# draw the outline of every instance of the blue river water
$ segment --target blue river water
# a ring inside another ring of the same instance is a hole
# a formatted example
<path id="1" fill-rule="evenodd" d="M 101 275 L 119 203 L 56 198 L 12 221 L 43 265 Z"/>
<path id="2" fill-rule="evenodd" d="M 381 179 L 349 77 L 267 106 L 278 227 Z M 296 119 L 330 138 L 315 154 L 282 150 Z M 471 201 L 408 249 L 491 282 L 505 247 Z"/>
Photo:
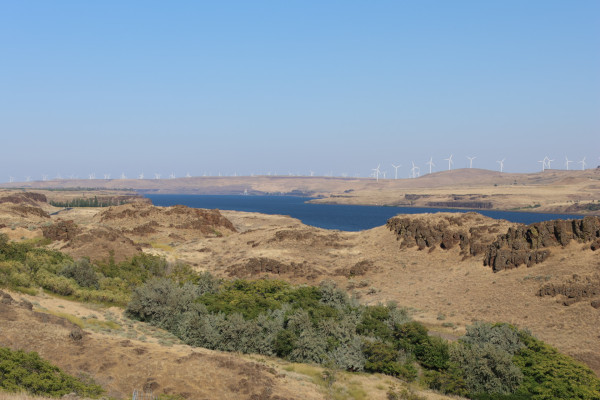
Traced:
<path id="1" fill-rule="evenodd" d="M 308 199 L 304 197 L 282 196 L 207 195 L 151 194 L 145 196 L 150 199 L 154 205 L 161 206 L 184 205 L 195 208 L 231 210 L 272 214 L 287 215 L 301 220 L 304 224 L 327 229 L 335 229 L 345 231 L 358 231 L 384 225 L 390 217 L 400 214 L 410 214 L 444 212 L 462 212 L 475 211 L 492 218 L 527 224 L 556 219 L 571 219 L 582 218 L 582 216 L 575 215 L 483 210 L 464 210 L 433 208 L 339 205 L 305 203 Z"/>

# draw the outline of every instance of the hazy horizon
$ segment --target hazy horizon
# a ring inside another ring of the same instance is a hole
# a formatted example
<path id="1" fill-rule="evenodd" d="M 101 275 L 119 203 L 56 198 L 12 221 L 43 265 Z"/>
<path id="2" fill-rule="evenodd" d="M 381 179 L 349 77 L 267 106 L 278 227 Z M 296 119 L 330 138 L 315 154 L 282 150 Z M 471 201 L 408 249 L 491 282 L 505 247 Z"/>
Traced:
<path id="1" fill-rule="evenodd" d="M 35 180 L 76 177 L 119 178 L 123 172 L 129 178 L 167 176 L 240 175 L 300 175 L 367 177 L 379 163 L 389 179 L 395 176 L 392 164 L 399 165 L 398 178 L 409 178 L 413 161 L 423 175 L 430 171 L 426 163 L 433 156 L 433 171 L 448 170 L 447 157 L 454 154 L 454 169 L 469 167 L 468 157 L 474 157 L 473 168 L 499 170 L 498 160 L 505 159 L 504 172 L 532 172 L 542 170 L 539 160 L 549 156 L 552 169 L 566 169 L 565 156 L 572 160 L 569 169 L 581 169 L 580 161 L 586 156 L 586 169 L 600 165 L 600 1 L 433 1 L 319 2 L 229 1 L 206 3 L 184 1 L 173 4 L 109 1 L 94 3 L 56 0 L 0 3 L 0 42 L 3 54 L 0 81 L 0 125 L 1 135 L 0 182 Z"/>

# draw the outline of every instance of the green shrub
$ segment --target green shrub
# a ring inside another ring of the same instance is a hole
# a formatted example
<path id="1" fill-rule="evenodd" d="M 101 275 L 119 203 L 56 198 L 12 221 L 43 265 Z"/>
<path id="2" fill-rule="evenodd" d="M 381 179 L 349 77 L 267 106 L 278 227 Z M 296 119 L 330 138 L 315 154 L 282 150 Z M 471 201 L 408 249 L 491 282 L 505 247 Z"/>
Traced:
<path id="1" fill-rule="evenodd" d="M 64 296 L 68 296 L 73 294 L 77 290 L 77 286 L 75 282 L 71 279 L 61 276 L 54 275 L 46 270 L 42 270 L 37 273 L 36 278 L 37 283 L 43 288 L 57 294 Z"/>
<path id="2" fill-rule="evenodd" d="M 515 393 L 521 395 L 530 395 L 532 399 L 539 400 L 562 399 L 600 399 L 600 381 L 590 369 L 546 344 L 523 331 L 519 331 L 519 337 L 524 346 L 514 357 L 515 364 L 522 370 L 524 378 L 521 386 Z"/>
<path id="3" fill-rule="evenodd" d="M 490 324 L 490 323 L 477 322 L 472 325 L 467 327 L 467 333 L 461 338 L 464 343 L 474 345 L 480 345 L 488 343 L 498 347 L 512 355 L 518 352 L 524 346 L 519 337 L 517 329 L 505 323 Z"/>
<path id="4" fill-rule="evenodd" d="M 471 344 L 461 343 L 457 346 L 453 347 L 452 356 L 452 361 L 461 366 L 465 384 L 471 394 L 486 393 L 509 394 L 514 392 L 519 386 L 523 380 L 523 374 L 519 368 L 513 363 L 511 354 L 500 348 L 490 343 L 476 344 Z"/>
<path id="5" fill-rule="evenodd" d="M 388 340 L 392 339 L 392 331 L 387 322 L 390 316 L 390 310 L 386 307 L 382 305 L 378 305 L 366 308 L 362 314 L 362 318 L 356 329 L 358 333 L 365 336 L 369 336 L 382 339 L 383 340 Z"/>
<path id="6" fill-rule="evenodd" d="M 59 397 L 73 392 L 80 396 L 97 398 L 104 390 L 92 382 L 85 382 L 64 373 L 57 367 L 40 358 L 38 354 L 33 352 L 13 351 L 7 348 L 0 347 L 0 390 L 11 392 L 26 391 L 35 395 L 42 395 L 54 397 Z"/>
<path id="7" fill-rule="evenodd" d="M 59 274 L 68 278 L 72 278 L 80 287 L 94 288 L 99 289 L 99 279 L 94 268 L 88 259 L 85 258 L 65 265 L 59 273 Z"/>
<path id="8" fill-rule="evenodd" d="M 321 363 L 326 360 L 326 339 L 314 329 L 306 329 L 299 334 L 293 350 L 289 355 L 289 359 L 295 362 L 310 362 Z"/>
<path id="9" fill-rule="evenodd" d="M 169 330 L 175 330 L 178 319 L 183 313 L 192 309 L 194 302 L 198 296 L 197 289 L 193 284 L 185 284 L 181 286 L 171 280 L 164 278 L 157 278 L 149 281 L 144 285 L 135 289 L 129 302 L 126 309 L 127 314 L 142 321 L 147 321 Z"/>
<path id="10" fill-rule="evenodd" d="M 366 359 L 362 349 L 362 338 L 355 336 L 346 343 L 343 343 L 328 353 L 327 358 L 333 362 L 340 369 L 348 371 L 363 371 L 365 367 Z"/>
<path id="11" fill-rule="evenodd" d="M 449 346 L 447 340 L 441 338 L 436 336 L 428 336 L 427 339 L 416 344 L 414 348 L 414 353 L 417 359 L 424 367 L 432 369 L 441 370 L 447 369 L 449 364 Z"/>
<path id="12" fill-rule="evenodd" d="M 295 344 L 297 337 L 293 331 L 285 329 L 278 332 L 274 341 L 273 342 L 273 347 L 276 355 L 283 358 L 287 358 L 289 356 L 296 346 Z"/>
<path id="13" fill-rule="evenodd" d="M 409 362 L 399 363 L 399 354 L 393 345 L 379 341 L 371 342 L 366 341 L 363 346 L 363 350 L 366 360 L 364 368 L 366 371 L 373 372 L 378 372 L 398 377 L 400 377 L 409 381 L 413 381 L 417 375 L 417 371 L 413 365 Z"/>
<path id="14" fill-rule="evenodd" d="M 450 363 L 448 370 L 425 370 L 423 376 L 423 382 L 428 387 L 434 390 L 441 391 L 439 392 L 453 394 L 461 396 L 467 396 L 469 393 L 463 378 L 463 374 L 458 365 Z"/>

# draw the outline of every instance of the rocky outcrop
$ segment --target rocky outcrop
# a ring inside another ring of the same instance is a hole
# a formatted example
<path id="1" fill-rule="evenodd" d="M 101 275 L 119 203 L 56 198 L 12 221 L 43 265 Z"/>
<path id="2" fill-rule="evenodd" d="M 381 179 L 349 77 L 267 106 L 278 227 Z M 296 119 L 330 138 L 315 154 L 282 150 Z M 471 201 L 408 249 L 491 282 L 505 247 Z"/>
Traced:
<path id="1" fill-rule="evenodd" d="M 524 264 L 528 266 L 542 262 L 550 255 L 550 248 L 560 246 L 566 246 L 573 240 L 580 242 L 592 242 L 590 248 L 594 249 L 599 247 L 595 245 L 600 237 L 600 218 L 589 216 L 582 219 L 574 220 L 555 220 L 536 223 L 527 226 L 519 225 L 514 228 L 510 228 L 506 234 L 500 236 L 487 248 L 484 259 L 484 265 L 492 267 L 494 271 L 515 268 Z"/>
<path id="2" fill-rule="evenodd" d="M 142 236 L 155 233 L 162 228 L 169 230 L 188 230 L 208 236 L 220 236 L 223 231 L 236 232 L 234 225 L 217 210 L 196 209 L 181 205 L 169 207 L 157 207 L 142 203 L 134 203 L 126 205 L 111 207 L 100 214 L 99 221 L 104 224 L 131 234 Z"/>
<path id="3" fill-rule="evenodd" d="M 548 283 L 544 285 L 538 290 L 537 295 L 541 297 L 549 297 L 561 296 L 560 301 L 562 304 L 567 306 L 579 301 L 592 299 L 589 304 L 595 308 L 600 308 L 600 275 L 581 277 L 575 274 L 565 282 L 559 283 Z"/>
<path id="4" fill-rule="evenodd" d="M 45 195 L 39 193 L 25 192 L 20 193 L 12 193 L 4 196 L 0 196 L 0 203 L 4 203 L 23 204 L 31 206 L 36 206 L 40 203 L 47 203 L 47 199 Z"/>
<path id="5" fill-rule="evenodd" d="M 350 278 L 358 276 L 364 276 L 369 272 L 373 272 L 377 270 L 377 268 L 374 263 L 370 260 L 362 260 L 353 265 L 349 267 L 341 268 L 335 270 L 334 275 L 343 276 Z"/>
<path id="6" fill-rule="evenodd" d="M 288 275 L 296 277 L 305 277 L 308 279 L 312 279 L 316 277 L 313 270 L 308 266 L 306 262 L 302 263 L 297 263 L 293 262 L 288 264 L 272 259 L 264 257 L 259 257 L 257 258 L 251 258 L 245 263 L 232 266 L 227 269 L 228 275 L 232 277 L 251 277 L 265 274 L 284 275 Z"/>
<path id="7" fill-rule="evenodd" d="M 53 240 L 63 241 L 67 241 L 73 239 L 80 231 L 77 225 L 71 220 L 61 220 L 49 226 L 42 227 L 42 232 L 44 237 Z"/>
<path id="8" fill-rule="evenodd" d="M 123 261 L 141 252 L 141 246 L 135 243 L 117 230 L 109 227 L 98 227 L 79 233 L 68 242 L 61 250 L 69 254 L 75 258 L 88 257 L 93 261 L 98 260 L 107 260 L 112 257 L 117 262 Z"/>
<path id="9" fill-rule="evenodd" d="M 268 240 L 267 243 L 281 243 L 286 242 L 288 246 L 294 246 L 300 244 L 315 248 L 318 247 L 322 247 L 338 249 L 349 246 L 343 242 L 346 240 L 341 235 L 336 232 L 331 232 L 325 233 L 314 228 L 309 228 L 307 229 L 288 229 L 280 230 L 275 233 L 274 237 Z"/>
<path id="10" fill-rule="evenodd" d="M 490 202 L 476 201 L 438 201 L 436 202 L 428 202 L 427 205 L 429 207 L 452 208 L 458 208 L 479 209 L 492 209 L 494 205 Z"/>
<path id="11" fill-rule="evenodd" d="M 401 247 L 412 247 L 416 246 L 421 250 L 428 248 L 452 249 L 458 246 L 462 254 L 466 256 L 472 256 L 483 254 L 485 250 L 498 234 L 506 229 L 511 224 L 505 221 L 498 221 L 473 212 L 460 214 L 450 213 L 407 215 L 393 217 L 387 221 L 387 227 L 394 232 L 401 243 Z"/>

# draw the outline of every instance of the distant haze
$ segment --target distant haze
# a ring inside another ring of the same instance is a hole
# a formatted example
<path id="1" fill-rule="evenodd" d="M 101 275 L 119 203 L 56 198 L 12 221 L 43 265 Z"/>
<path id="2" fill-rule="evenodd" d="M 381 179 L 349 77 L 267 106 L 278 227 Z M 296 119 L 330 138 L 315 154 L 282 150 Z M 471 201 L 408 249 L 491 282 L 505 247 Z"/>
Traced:
<path id="1" fill-rule="evenodd" d="M 92 2 L 31 0 L 0 3 L 0 182 L 75 177 L 137 178 L 142 172 L 146 178 L 193 175 L 298 175 L 369 176 L 379 163 L 387 178 L 395 177 L 392 164 L 399 165 L 397 177 L 408 178 L 413 160 L 422 175 L 430 171 L 426 163 L 433 156 L 434 172 L 448 169 L 446 158 L 453 154 L 454 168 L 467 168 L 473 156 L 473 168 L 499 170 L 498 160 L 505 159 L 504 172 L 531 172 L 541 170 L 540 159 L 552 158 L 551 168 L 566 169 L 565 156 L 572 160 L 569 169 L 581 169 L 584 156 L 587 169 L 600 165 L 600 2 L 596 0 L 466 1 L 262 1 L 174 2 L 110 1 Z"/>

